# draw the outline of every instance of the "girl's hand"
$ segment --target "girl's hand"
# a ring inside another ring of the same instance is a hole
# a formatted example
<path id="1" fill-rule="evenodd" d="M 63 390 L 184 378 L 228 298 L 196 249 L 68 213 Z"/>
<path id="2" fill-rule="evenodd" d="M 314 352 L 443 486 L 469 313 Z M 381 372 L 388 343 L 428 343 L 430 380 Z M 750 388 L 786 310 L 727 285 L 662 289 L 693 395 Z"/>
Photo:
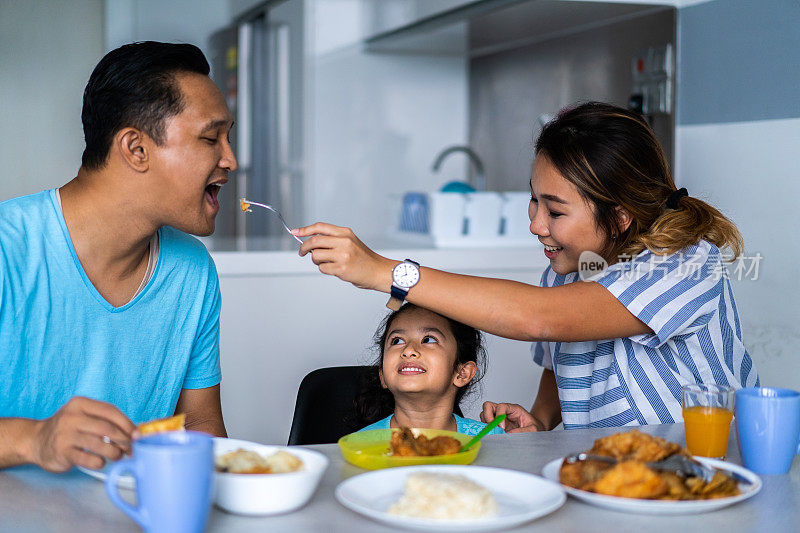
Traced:
<path id="1" fill-rule="evenodd" d="M 499 424 L 507 433 L 514 433 L 543 431 L 547 429 L 537 420 L 533 417 L 529 411 L 519 404 L 507 403 L 497 403 L 488 401 L 483 403 L 483 410 L 480 415 L 481 422 L 488 423 L 501 414 L 506 414 L 506 419 Z"/>
<path id="2" fill-rule="evenodd" d="M 300 247 L 300 256 L 304 256 L 310 252 L 314 263 L 322 273 L 335 276 L 360 288 L 389 292 L 392 282 L 392 269 L 396 263 L 375 253 L 357 238 L 351 229 L 324 223 L 316 223 L 312 225 L 292 230 L 292 234 L 302 237 L 308 237 Z"/>

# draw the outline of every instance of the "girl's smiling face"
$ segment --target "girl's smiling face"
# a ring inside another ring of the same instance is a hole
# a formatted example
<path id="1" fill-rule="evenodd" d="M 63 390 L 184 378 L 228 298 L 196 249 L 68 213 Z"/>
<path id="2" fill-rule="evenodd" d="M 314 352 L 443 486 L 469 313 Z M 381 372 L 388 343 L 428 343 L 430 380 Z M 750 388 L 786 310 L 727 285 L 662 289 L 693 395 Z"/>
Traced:
<path id="1" fill-rule="evenodd" d="M 455 395 L 458 387 L 466 385 L 474 377 L 477 367 L 474 362 L 467 362 L 456 369 L 457 343 L 447 319 L 437 314 L 422 308 L 414 308 L 400 314 L 389 324 L 385 342 L 380 376 L 382 385 L 394 394 L 403 393 L 429 393 L 434 396 Z"/>
<path id="2" fill-rule="evenodd" d="M 576 186 L 562 176 L 543 153 L 535 158 L 531 182 L 531 199 L 529 207 L 530 230 L 545 247 L 545 254 L 550 261 L 552 269 L 558 274 L 566 274 L 578 271 L 580 254 L 585 251 L 591 251 L 601 255 L 608 238 L 597 225 L 593 207 L 580 194 Z"/>

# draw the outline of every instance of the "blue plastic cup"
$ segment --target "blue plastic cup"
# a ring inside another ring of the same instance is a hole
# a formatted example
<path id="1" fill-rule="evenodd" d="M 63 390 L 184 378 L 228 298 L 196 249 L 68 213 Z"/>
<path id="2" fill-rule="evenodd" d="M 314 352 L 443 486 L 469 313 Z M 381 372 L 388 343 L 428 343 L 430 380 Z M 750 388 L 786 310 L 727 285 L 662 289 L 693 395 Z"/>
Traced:
<path id="1" fill-rule="evenodd" d="M 142 438 L 133 442 L 133 456 L 117 462 L 110 469 L 105 482 L 106 491 L 111 501 L 148 533 L 199 533 L 205 529 L 213 496 L 213 480 L 214 462 L 212 437 L 202 433 L 187 431 L 163 433 Z M 136 480 L 137 507 L 132 506 L 121 498 L 117 486 L 119 476 L 130 472 Z"/>
<path id="2" fill-rule="evenodd" d="M 794 458 L 800 451 L 800 393 L 788 389 L 764 387 L 738 389 L 735 394 L 735 412 L 737 439 L 742 460 L 747 468 L 759 474 L 784 474 L 790 470 Z"/>
<path id="3" fill-rule="evenodd" d="M 427 194 L 419 192 L 407 192 L 404 196 L 400 224 L 400 230 L 408 232 L 428 233 L 428 221 L 429 211 Z"/>

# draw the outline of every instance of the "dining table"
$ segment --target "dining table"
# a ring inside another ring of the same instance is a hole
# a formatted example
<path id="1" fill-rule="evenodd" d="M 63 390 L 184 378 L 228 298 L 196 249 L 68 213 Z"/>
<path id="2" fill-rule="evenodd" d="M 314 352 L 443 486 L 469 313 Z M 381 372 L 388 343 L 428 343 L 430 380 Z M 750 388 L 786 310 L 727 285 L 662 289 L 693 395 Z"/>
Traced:
<path id="1" fill-rule="evenodd" d="M 750 498 L 727 507 L 698 514 L 680 515 L 657 515 L 637 514 L 600 508 L 571 497 L 558 510 L 509 531 L 619 532 L 634 531 L 680 533 L 697 530 L 709 533 L 764 532 L 772 533 L 800 531 L 800 464 L 795 460 L 788 474 L 760 476 L 763 483 L 761 490 Z M 82 533 L 139 531 L 138 526 L 110 502 L 104 484 L 76 469 L 62 474 L 49 473 L 35 466 L 22 466 L 0 470 L 0 532 L 37 532 Z M 344 507 L 334 497 L 335 488 L 342 481 L 367 471 L 345 462 L 336 444 L 306 446 L 325 454 L 331 461 L 312 499 L 299 510 L 286 514 L 256 517 L 229 514 L 215 507 L 211 511 L 207 527 L 208 532 L 254 532 L 275 531 L 298 532 L 379 532 L 400 530 L 371 520 Z M 545 464 L 570 453 L 590 449 L 595 439 L 619 432 L 622 428 L 594 428 L 487 436 L 473 464 L 514 470 L 540 475 Z M 685 445 L 683 424 L 639 426 L 640 431 Z M 735 433 L 732 427 L 727 458 L 733 464 L 741 464 Z M 128 501 L 135 501 L 135 492 L 121 491 Z"/>

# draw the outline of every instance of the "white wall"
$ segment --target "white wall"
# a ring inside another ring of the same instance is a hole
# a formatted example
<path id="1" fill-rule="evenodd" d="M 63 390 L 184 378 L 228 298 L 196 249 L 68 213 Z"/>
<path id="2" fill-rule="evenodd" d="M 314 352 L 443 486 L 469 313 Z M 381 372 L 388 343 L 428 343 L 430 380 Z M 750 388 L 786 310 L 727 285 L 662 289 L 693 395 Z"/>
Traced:
<path id="1" fill-rule="evenodd" d="M 0 0 L 0 123 L 2 130 L 0 141 L 0 159 L 3 163 L 3 170 L 0 174 L 0 201 L 61 185 L 76 176 L 84 146 L 80 116 L 83 89 L 95 64 L 103 54 L 103 0 L 78 0 L 67 2 L 56 0 L 42 0 L 31 2 Z"/>
<path id="2" fill-rule="evenodd" d="M 800 359 L 798 355 L 800 336 L 796 325 L 800 322 L 800 290 L 796 274 L 800 263 L 800 241 L 797 237 L 800 215 L 796 204 L 800 194 L 800 172 L 796 163 L 796 155 L 800 142 L 800 119 L 787 119 L 678 126 L 676 133 L 677 160 L 676 165 L 676 181 L 693 195 L 705 199 L 732 219 L 740 229 L 745 243 L 747 258 L 762 255 L 757 280 L 745 275 L 740 281 L 734 274 L 734 291 L 743 327 L 743 338 L 758 368 L 762 384 L 800 389 Z"/>
<path id="3" fill-rule="evenodd" d="M 220 0 L 111 0 L 106 0 L 105 50 L 109 51 L 127 43 L 135 41 L 152 40 L 170 42 L 184 42 L 196 45 L 209 57 L 211 52 L 207 45 L 208 37 L 215 31 L 229 24 L 230 18 L 230 3 Z"/>
<path id="4" fill-rule="evenodd" d="M 467 138 L 467 64 L 464 58 L 364 54 L 359 43 L 366 26 L 363 1 L 307 1 L 307 119 L 306 217 L 310 220 L 325 220 L 359 229 L 362 234 L 382 234 L 394 221 L 394 212 L 389 207 L 403 192 L 411 190 L 434 191 L 446 182 L 445 175 L 435 175 L 429 170 L 438 151 L 447 145 L 464 143 Z M 460 160 L 448 163 L 444 170 L 464 178 L 465 164 Z"/>

